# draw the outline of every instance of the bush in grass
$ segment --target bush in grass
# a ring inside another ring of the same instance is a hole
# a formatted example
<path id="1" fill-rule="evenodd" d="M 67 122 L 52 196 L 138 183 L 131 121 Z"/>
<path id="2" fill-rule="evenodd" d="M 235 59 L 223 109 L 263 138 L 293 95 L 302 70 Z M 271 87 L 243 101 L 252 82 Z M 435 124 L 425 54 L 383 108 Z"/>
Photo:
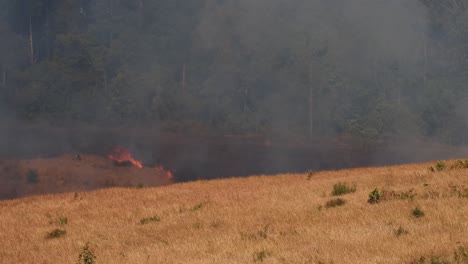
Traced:
<path id="1" fill-rule="evenodd" d="M 54 229 L 54 230 L 48 233 L 47 236 L 48 239 L 58 238 L 63 236 L 67 233 L 66 232 L 65 230 L 58 229 Z"/>
<path id="2" fill-rule="evenodd" d="M 91 243 L 87 242 L 83 247 L 82 251 L 79 256 L 77 264 L 94 264 L 95 262 L 96 257 L 93 252 L 89 249 L 89 244 Z"/>
<path id="3" fill-rule="evenodd" d="M 352 185 L 352 186 L 348 184 L 343 182 L 336 183 L 333 187 L 332 195 L 334 196 L 338 196 L 346 194 L 355 192 L 356 190 L 356 185 Z"/>
<path id="4" fill-rule="evenodd" d="M 417 218 L 419 218 L 425 216 L 425 213 L 418 207 L 416 207 L 416 208 L 412 210 L 412 215 Z"/>
<path id="5" fill-rule="evenodd" d="M 369 193 L 369 196 L 368 203 L 373 204 L 380 202 L 380 200 L 382 196 L 382 191 L 379 189 L 377 188 L 375 189 Z"/>
<path id="6" fill-rule="evenodd" d="M 143 224 L 147 224 L 153 222 L 159 222 L 160 220 L 161 219 L 157 216 L 152 216 L 154 217 L 144 218 L 140 220 L 140 224 L 145 225 Z"/>
<path id="7" fill-rule="evenodd" d="M 325 207 L 328 208 L 336 207 L 344 205 L 346 202 L 346 200 L 339 198 L 335 199 L 333 199 L 329 201 L 325 204 Z"/>

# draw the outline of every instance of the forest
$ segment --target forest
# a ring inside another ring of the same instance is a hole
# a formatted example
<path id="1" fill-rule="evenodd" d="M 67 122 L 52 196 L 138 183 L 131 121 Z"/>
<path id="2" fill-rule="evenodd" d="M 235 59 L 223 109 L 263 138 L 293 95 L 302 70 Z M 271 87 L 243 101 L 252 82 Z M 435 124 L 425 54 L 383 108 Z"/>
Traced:
<path id="1" fill-rule="evenodd" d="M 319 137 L 325 135 L 350 135 L 368 139 L 376 139 L 388 136 L 420 136 L 455 145 L 468 144 L 468 0 L 338 0 L 334 1 L 272 0 L 0 0 L 0 118 L 11 118 L 27 122 L 39 121 L 57 125 L 73 122 L 88 124 L 133 124 L 176 125 L 185 130 L 198 127 L 238 134 L 258 134 L 281 133 L 295 137 Z"/>

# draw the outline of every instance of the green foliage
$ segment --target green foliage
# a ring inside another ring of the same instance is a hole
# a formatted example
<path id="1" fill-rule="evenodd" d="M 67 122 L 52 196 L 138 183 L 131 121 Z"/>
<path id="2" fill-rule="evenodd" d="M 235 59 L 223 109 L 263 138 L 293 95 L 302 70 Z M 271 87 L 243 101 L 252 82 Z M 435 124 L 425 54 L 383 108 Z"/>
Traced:
<path id="1" fill-rule="evenodd" d="M 68 223 L 68 218 L 66 217 L 62 217 L 58 219 L 58 224 L 61 225 L 67 225 Z"/>
<path id="2" fill-rule="evenodd" d="M 455 263 L 459 264 L 460 263 L 468 263 L 468 249 L 463 246 L 459 246 L 459 247 L 454 253 L 454 257 Z"/>
<path id="3" fill-rule="evenodd" d="M 343 206 L 345 203 L 346 205 L 346 200 L 340 198 L 336 198 L 336 199 L 329 200 L 329 201 L 325 203 L 325 208 L 330 208 L 334 207 Z"/>
<path id="4" fill-rule="evenodd" d="M 152 216 L 154 217 L 145 218 L 141 219 L 140 222 L 141 225 L 147 224 L 153 222 L 160 222 L 160 217 L 156 216 Z"/>
<path id="5" fill-rule="evenodd" d="M 382 195 L 382 191 L 379 189 L 377 188 L 375 189 L 369 193 L 368 203 L 373 204 L 380 202 Z"/>
<path id="6" fill-rule="evenodd" d="M 400 236 L 405 235 L 409 233 L 407 230 L 400 226 L 398 229 L 394 230 L 394 232 L 395 236 L 399 237 Z"/>
<path id="7" fill-rule="evenodd" d="M 442 161 L 440 161 L 436 163 L 435 168 L 437 171 L 442 171 L 446 168 L 446 164 Z"/>
<path id="8" fill-rule="evenodd" d="M 89 242 L 88 242 L 83 246 L 82 251 L 79 255 L 78 259 L 77 264 L 95 264 L 96 262 L 96 257 L 93 252 L 89 249 Z"/>
<path id="9" fill-rule="evenodd" d="M 242 133 L 284 130 L 289 134 L 310 135 L 317 133 L 332 133 L 354 135 L 363 147 L 366 140 L 421 131 L 425 135 L 453 144 L 466 143 L 466 115 L 460 106 L 466 96 L 466 79 L 467 60 L 452 60 L 453 56 L 463 57 L 467 50 L 465 33 L 468 10 L 439 1 L 420 1 L 428 24 L 427 40 L 431 54 L 413 54 L 414 47 L 421 47 L 417 40 L 394 36 L 405 41 L 396 49 L 368 48 L 367 43 L 390 25 L 375 25 L 376 32 L 366 28 L 357 38 L 343 38 L 355 29 L 355 25 L 344 25 L 330 31 L 331 16 L 318 1 L 297 1 L 295 11 L 286 14 L 278 2 L 268 3 L 267 11 L 260 14 L 243 10 L 260 10 L 263 2 L 249 3 L 245 1 L 227 5 L 215 0 L 184 2 L 177 0 L 143 1 L 115 1 L 110 7 L 108 1 L 14 1 L 0 0 L 2 9 L 0 16 L 0 71 L 0 99 L 24 119 L 37 119 L 53 121 L 120 122 L 125 121 L 163 124 L 176 123 L 180 128 L 202 123 L 212 128 Z M 401 32 L 402 36 L 415 36 L 420 33 L 413 27 L 398 27 L 385 32 Z M 402 14 L 412 8 L 402 8 L 401 20 L 416 24 L 421 19 L 415 14 Z M 349 19 L 359 21 L 361 17 L 388 16 L 379 9 L 368 8 L 369 14 Z M 421 61 L 431 62 L 425 68 L 424 81 L 414 79 L 415 72 L 420 72 Z M 355 64 L 372 65 L 369 69 L 355 68 Z M 29 34 L 31 30 L 33 52 L 29 50 Z M 256 27 L 245 27 L 253 20 Z M 312 15 L 302 10 L 316 10 Z M 440 69 L 437 74 L 431 73 L 435 69 Z M 303 21 L 298 29 L 297 21 Z"/>
<path id="10" fill-rule="evenodd" d="M 39 181 L 38 177 L 39 177 L 37 170 L 31 169 L 29 169 L 26 173 L 26 178 L 28 182 L 29 183 L 33 184 L 37 184 Z"/>
<path id="11" fill-rule="evenodd" d="M 418 207 L 416 207 L 416 208 L 412 210 L 412 215 L 417 218 L 419 218 L 425 216 L 425 213 Z"/>
<path id="12" fill-rule="evenodd" d="M 48 233 L 46 237 L 46 238 L 51 239 L 55 238 L 59 238 L 65 235 L 67 231 L 59 229 L 54 229 L 54 230 Z"/>
<path id="13" fill-rule="evenodd" d="M 332 195 L 334 196 L 338 196 L 346 194 L 355 192 L 357 188 L 356 189 L 356 185 L 354 185 L 350 186 L 348 183 L 340 182 L 336 184 L 333 187 Z"/>
<path id="14" fill-rule="evenodd" d="M 254 262 L 262 262 L 268 257 L 272 255 L 272 253 L 264 250 L 257 252 L 254 253 Z"/>

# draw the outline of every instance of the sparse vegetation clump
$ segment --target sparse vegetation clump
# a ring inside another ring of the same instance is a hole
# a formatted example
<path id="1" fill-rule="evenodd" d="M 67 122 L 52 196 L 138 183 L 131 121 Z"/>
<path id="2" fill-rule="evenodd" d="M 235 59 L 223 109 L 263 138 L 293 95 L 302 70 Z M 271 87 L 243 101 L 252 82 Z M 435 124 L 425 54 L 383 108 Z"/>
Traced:
<path id="1" fill-rule="evenodd" d="M 326 201 L 325 207 L 327 208 L 331 208 L 335 207 L 342 206 L 345 204 L 346 204 L 346 200 L 339 198 L 335 198 L 337 199 L 333 199 L 327 202 Z"/>
<path id="2" fill-rule="evenodd" d="M 425 214 L 422 210 L 421 208 L 417 207 L 416 208 L 412 210 L 412 215 L 417 218 L 421 218 L 421 217 L 425 216 Z"/>
<path id="3" fill-rule="evenodd" d="M 89 242 L 87 242 L 83 247 L 81 252 L 78 258 L 78 260 L 77 264 L 94 264 L 96 259 L 96 257 L 93 252 L 89 249 Z"/>
<path id="4" fill-rule="evenodd" d="M 349 185 L 348 183 L 342 182 L 336 183 L 333 187 L 332 195 L 334 196 L 338 196 L 350 193 L 354 193 L 357 189 L 355 184 L 353 185 Z"/>
<path id="5" fill-rule="evenodd" d="M 406 191 L 402 191 L 386 190 L 382 190 L 381 200 L 396 200 L 394 199 L 401 200 L 414 200 L 417 196 L 416 190 L 412 188 Z"/>
<path id="6" fill-rule="evenodd" d="M 433 255 L 426 257 L 427 256 L 422 256 L 417 259 L 412 261 L 411 264 L 452 264 L 450 263 L 463 264 L 468 263 L 468 249 L 467 249 L 463 246 L 459 246 L 459 248 L 453 252 L 453 260 L 447 255 L 439 256 L 441 255 Z"/>
<path id="7" fill-rule="evenodd" d="M 442 171 L 446 168 L 446 164 L 442 161 L 438 161 L 440 162 L 437 162 L 435 167 L 437 171 Z"/>
<path id="8" fill-rule="evenodd" d="M 434 172 L 438 171 L 438 172 L 446 170 L 466 169 L 468 169 L 468 160 L 457 160 L 450 165 L 446 164 L 446 162 L 442 161 L 437 162 L 434 166 L 429 167 L 430 172 Z"/>
<path id="9" fill-rule="evenodd" d="M 266 239 L 268 238 L 269 226 L 270 225 L 266 225 L 264 226 L 263 226 L 261 230 L 260 230 L 255 233 L 246 233 L 242 232 L 240 233 L 241 237 L 241 240 L 255 240 Z"/>
<path id="10" fill-rule="evenodd" d="M 468 167 L 468 160 L 458 160 L 449 168 L 454 169 L 467 169 Z"/>
<path id="11" fill-rule="evenodd" d="M 39 182 L 38 175 L 39 177 L 37 170 L 31 169 L 29 169 L 26 174 L 26 178 L 28 183 L 35 184 L 37 184 Z"/>
<path id="12" fill-rule="evenodd" d="M 395 236 L 399 237 L 400 236 L 405 235 L 409 233 L 407 230 L 400 226 L 399 228 L 394 231 Z"/>
<path id="13" fill-rule="evenodd" d="M 459 246 L 458 251 L 457 249 L 454 253 L 454 259 L 456 263 L 468 263 L 468 249 L 463 246 Z"/>
<path id="14" fill-rule="evenodd" d="M 193 208 L 189 209 L 192 211 L 195 211 L 200 210 L 203 206 L 203 204 L 201 203 L 196 204 Z"/>
<path id="15" fill-rule="evenodd" d="M 54 230 L 48 233 L 47 236 L 48 239 L 58 238 L 63 236 L 67 233 L 66 232 L 65 230 L 58 229 L 54 229 Z"/>
<path id="16" fill-rule="evenodd" d="M 68 218 L 66 217 L 62 217 L 58 219 L 58 224 L 60 225 L 64 225 L 68 224 Z"/>
<path id="17" fill-rule="evenodd" d="M 160 217 L 156 216 L 151 217 L 145 218 L 144 218 L 140 220 L 140 224 L 142 225 L 147 224 L 153 222 L 160 222 Z"/>
<path id="18" fill-rule="evenodd" d="M 379 189 L 377 188 L 375 189 L 369 193 L 368 203 L 373 204 L 379 203 L 381 199 L 382 195 L 382 191 Z"/>
<path id="19" fill-rule="evenodd" d="M 268 257 L 272 255 L 272 253 L 264 250 L 257 252 L 254 253 L 254 261 L 257 262 L 262 262 Z"/>

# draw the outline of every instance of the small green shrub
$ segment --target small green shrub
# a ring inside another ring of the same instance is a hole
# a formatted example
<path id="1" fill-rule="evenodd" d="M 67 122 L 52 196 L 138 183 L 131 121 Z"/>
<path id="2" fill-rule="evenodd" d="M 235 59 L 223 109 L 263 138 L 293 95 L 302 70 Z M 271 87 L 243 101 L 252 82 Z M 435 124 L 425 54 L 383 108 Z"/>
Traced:
<path id="1" fill-rule="evenodd" d="M 418 207 L 416 207 L 416 208 L 412 210 L 412 215 L 417 218 L 419 218 L 425 216 L 425 213 Z"/>
<path id="2" fill-rule="evenodd" d="M 382 191 L 379 189 L 377 188 L 375 189 L 369 193 L 368 203 L 373 204 L 380 202 L 382 195 Z"/>
<path id="3" fill-rule="evenodd" d="M 435 168 L 437 171 L 442 171 L 446 168 L 446 164 L 442 161 L 440 161 L 436 163 Z"/>
<path id="4" fill-rule="evenodd" d="M 454 259 L 456 262 L 457 263 L 468 263 L 468 249 L 462 246 L 460 246 L 454 253 Z"/>
<path id="5" fill-rule="evenodd" d="M 39 182 L 38 178 L 38 174 L 37 170 L 29 169 L 26 174 L 26 178 L 28 182 L 29 183 L 33 184 L 37 184 Z"/>
<path id="6" fill-rule="evenodd" d="M 257 262 L 262 262 L 268 257 L 272 255 L 271 252 L 270 252 L 263 250 L 262 251 L 256 252 L 254 254 L 254 261 Z"/>
<path id="7" fill-rule="evenodd" d="M 58 219 L 58 224 L 60 225 L 64 225 L 68 224 L 68 218 L 66 217 L 62 217 Z"/>
<path id="8" fill-rule="evenodd" d="M 336 183 L 333 187 L 332 195 L 334 196 L 338 196 L 343 195 L 349 193 L 353 193 L 357 190 L 356 185 L 350 186 L 349 184 L 342 182 Z"/>
<path id="9" fill-rule="evenodd" d="M 141 219 L 140 222 L 141 225 L 147 224 L 153 222 L 160 222 L 160 218 L 157 216 L 152 216 L 154 217 L 145 218 Z"/>
<path id="10" fill-rule="evenodd" d="M 401 226 L 393 232 L 396 234 L 394 235 L 398 237 L 409 233 L 409 232 L 402 227 Z"/>
<path id="11" fill-rule="evenodd" d="M 58 229 L 54 229 L 54 230 L 48 233 L 47 236 L 48 239 L 58 238 L 63 236 L 67 233 L 66 232 L 65 230 Z"/>
<path id="12" fill-rule="evenodd" d="M 78 258 L 78 260 L 77 264 L 94 264 L 95 262 L 96 257 L 93 252 L 89 249 L 89 242 L 87 242 L 83 247 L 81 252 Z"/>
<path id="13" fill-rule="evenodd" d="M 337 199 L 333 199 L 329 201 L 325 204 L 325 207 L 328 208 L 336 207 L 344 205 L 346 202 L 346 200 L 339 198 L 335 198 Z"/>

